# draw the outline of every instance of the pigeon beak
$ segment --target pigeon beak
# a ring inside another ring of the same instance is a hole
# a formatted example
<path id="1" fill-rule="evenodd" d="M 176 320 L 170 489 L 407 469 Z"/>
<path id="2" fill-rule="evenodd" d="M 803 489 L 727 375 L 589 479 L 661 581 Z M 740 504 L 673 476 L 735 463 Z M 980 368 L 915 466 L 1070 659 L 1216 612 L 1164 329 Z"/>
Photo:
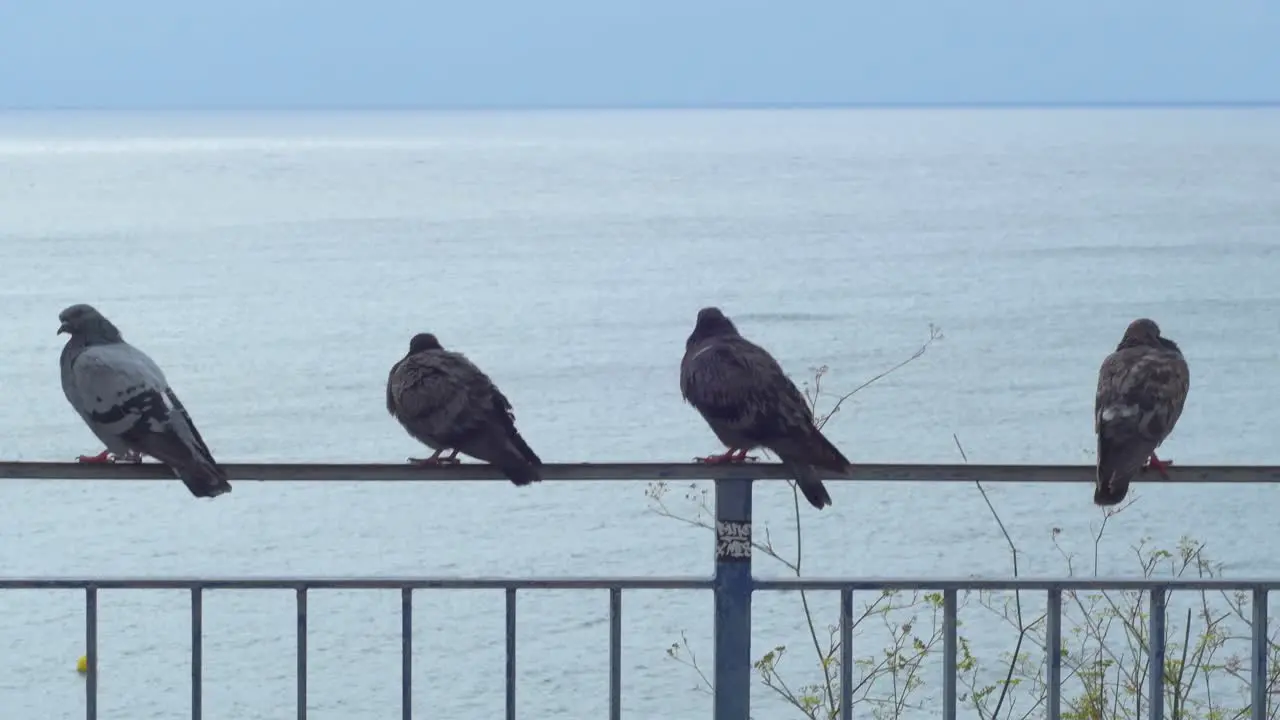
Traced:
<path id="1" fill-rule="evenodd" d="M 70 333 L 70 328 L 67 323 L 62 323 L 59 328 L 56 334 Z"/>

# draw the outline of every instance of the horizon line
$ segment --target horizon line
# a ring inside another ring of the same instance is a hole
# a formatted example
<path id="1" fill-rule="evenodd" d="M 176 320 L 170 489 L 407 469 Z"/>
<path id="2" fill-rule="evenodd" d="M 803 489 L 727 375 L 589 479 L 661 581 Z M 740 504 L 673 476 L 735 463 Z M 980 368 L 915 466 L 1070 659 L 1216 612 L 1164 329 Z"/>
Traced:
<path id="1" fill-rule="evenodd" d="M 346 105 L 337 104 L 257 105 L 214 104 L 206 105 L 49 105 L 0 105 L 0 113 L 85 112 L 120 113 L 147 112 L 253 112 L 276 113 L 315 112 L 545 112 L 568 111 L 777 110 L 879 110 L 1052 109 L 1259 109 L 1280 107 L 1280 99 L 1270 100 L 1236 100 L 1214 101 L 1180 100 L 1156 101 L 986 101 L 964 102 L 935 101 L 895 102 L 755 102 L 694 104 L 690 103 L 514 104 L 380 104 Z"/>

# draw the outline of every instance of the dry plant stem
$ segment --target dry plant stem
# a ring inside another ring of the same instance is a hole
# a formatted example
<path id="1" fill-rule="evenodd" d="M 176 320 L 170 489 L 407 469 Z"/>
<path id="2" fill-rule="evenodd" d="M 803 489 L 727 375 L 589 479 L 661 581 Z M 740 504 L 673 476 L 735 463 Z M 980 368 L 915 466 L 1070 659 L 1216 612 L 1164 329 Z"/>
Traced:
<path id="1" fill-rule="evenodd" d="M 869 379 L 837 399 L 832 408 L 817 424 L 819 430 L 840 410 L 845 401 L 850 399 L 854 395 L 897 371 L 923 356 L 935 341 L 944 338 L 941 329 L 930 323 L 928 338 L 912 355 Z M 815 406 L 819 395 L 817 390 L 822 372 L 815 379 L 815 391 L 811 400 L 811 406 Z"/>
<path id="2" fill-rule="evenodd" d="M 801 517 L 800 494 L 796 485 L 792 484 L 795 531 L 796 551 L 793 569 L 796 576 L 800 578 L 803 559 L 803 539 Z M 825 658 L 816 630 L 812 612 L 807 599 L 807 592 L 801 589 L 800 594 L 802 605 L 810 635 L 815 651 L 820 661 Z M 829 707 L 836 707 L 836 698 L 830 673 L 824 672 L 825 688 Z"/>
<path id="3" fill-rule="evenodd" d="M 1248 593 L 1219 593 L 1229 609 L 1216 608 L 1209 598 L 1211 593 L 1198 591 L 1193 608 L 1184 613 L 1170 613 L 1168 654 L 1164 667 L 1152 667 L 1149 660 L 1147 626 L 1149 603 L 1147 593 L 1135 591 L 1065 593 L 1070 601 L 1064 605 L 1063 627 L 1074 632 L 1063 637 L 1063 717 L 1069 720 L 1127 720 L 1139 718 L 1148 699 L 1144 693 L 1151 671 L 1165 674 L 1165 691 L 1171 720 L 1242 720 L 1251 714 L 1248 704 L 1249 662 L 1237 654 L 1222 659 L 1217 655 L 1229 642 L 1247 644 L 1250 636 L 1234 634 L 1228 623 L 1247 620 L 1251 614 L 1245 609 Z M 1184 577 L 1193 572 L 1202 577 L 1217 577 L 1217 567 L 1206 559 L 1203 545 L 1183 538 L 1175 553 L 1147 547 L 1145 539 L 1133 550 L 1144 577 Z M 1043 659 L 1029 666 L 1020 658 L 1012 685 L 1030 690 L 1039 707 L 1043 708 Z M 996 684 L 978 690 L 975 680 L 966 684 L 976 693 L 975 707 L 982 718 L 990 718 L 983 699 L 988 692 L 994 701 Z M 1103 515 L 1101 524 L 1091 530 L 1095 556 L 1111 517 L 1131 504 L 1126 503 Z M 1242 698 L 1240 703 L 1222 699 L 1223 681 L 1239 682 Z M 1076 575 L 1073 559 L 1058 542 L 1059 528 L 1050 535 L 1055 549 L 1063 557 L 1072 576 Z M 1279 631 L 1268 633 L 1269 664 L 1280 661 L 1280 645 L 1275 641 Z M 1066 683 L 1073 681 L 1084 683 L 1081 695 L 1066 695 Z M 1280 667 L 1270 668 L 1266 680 L 1270 689 L 1280 677 Z M 1021 692 L 1011 692 L 1003 711 L 1014 712 L 1013 702 L 1023 697 Z M 1272 705 L 1265 716 L 1270 720 L 1276 720 L 1280 707 Z M 1044 646 L 1033 632 L 1027 642 Z M 1006 620 L 1013 612 L 1011 600 L 1004 611 Z M 1080 638 L 1081 645 L 1071 646 L 1071 637 Z M 1175 616 L 1185 624 L 1176 628 Z M 1101 574 L 1096 563 L 1092 574 Z M 1188 626 L 1197 621 L 1195 633 Z"/>
<path id="4" fill-rule="evenodd" d="M 991 717 L 997 719 L 1007 697 L 1023 643 L 1030 628 L 1024 622 L 1023 612 L 1019 590 L 1015 590 L 1015 603 L 1018 634 L 1013 654 L 994 710 Z M 1008 545 L 1012 556 L 1012 569 L 1014 578 L 1019 578 L 1018 549 L 981 482 L 975 479 L 975 485 L 996 522 Z M 957 435 L 953 433 L 953 439 L 964 463 L 968 462 L 966 453 Z"/>
<path id="5" fill-rule="evenodd" d="M 924 355 L 933 342 L 941 337 L 940 329 L 930 323 L 928 338 L 913 354 L 891 367 L 879 373 L 838 398 L 831 409 L 823 416 L 818 415 L 817 404 L 821 397 L 821 383 L 824 372 L 815 372 L 812 391 L 805 393 L 810 412 L 815 418 L 817 427 L 821 430 L 825 425 L 839 410 L 845 401 L 851 398 L 857 393 L 909 364 Z M 801 517 L 800 495 L 797 484 L 789 482 L 793 495 L 796 549 L 795 562 L 789 565 L 797 577 L 801 577 L 801 568 L 803 557 L 803 541 Z M 806 592 L 801 590 L 800 595 L 810 634 L 815 650 L 820 660 L 824 658 Z M 824 683 L 829 707 L 836 708 L 836 696 L 830 673 L 824 672 Z"/>
<path id="6" fill-rule="evenodd" d="M 688 642 L 686 633 L 682 630 L 680 634 L 681 638 L 680 643 L 668 650 L 668 656 L 681 664 L 685 665 L 695 671 L 699 677 L 701 684 L 695 688 L 700 691 L 710 695 L 713 685 L 697 662 L 696 656 Z M 677 647 L 682 648 L 688 655 L 689 659 L 686 660 L 680 657 L 678 652 L 674 652 Z"/>

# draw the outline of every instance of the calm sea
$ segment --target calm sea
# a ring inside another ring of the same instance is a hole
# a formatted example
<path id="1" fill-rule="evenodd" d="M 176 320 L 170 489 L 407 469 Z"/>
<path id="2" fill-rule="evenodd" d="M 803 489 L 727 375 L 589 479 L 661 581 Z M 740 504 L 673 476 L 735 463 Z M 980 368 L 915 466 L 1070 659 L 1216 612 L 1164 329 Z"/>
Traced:
<path id="1" fill-rule="evenodd" d="M 385 376 L 415 332 L 429 330 L 488 370 L 513 402 L 524 435 L 546 461 L 680 461 L 719 449 L 712 434 L 680 399 L 676 369 L 697 308 L 715 303 L 798 378 L 826 363 L 831 391 L 847 390 L 912 353 L 936 323 L 946 335 L 915 363 L 855 396 L 828 432 L 855 462 L 958 462 L 954 432 L 973 462 L 1091 463 L 1095 372 L 1131 318 L 1150 315 L 1184 348 L 1194 374 L 1188 407 L 1162 455 L 1185 464 L 1279 463 L 1276 367 L 1280 357 L 1280 110 L 886 110 L 323 114 L 0 114 L 0 457 L 59 461 L 100 449 L 59 392 L 57 312 L 69 303 L 93 302 L 163 367 L 221 461 L 397 461 L 422 451 L 384 411 Z M 173 483 L 8 482 L 2 490 L 0 575 L 686 574 L 710 572 L 711 536 L 650 512 L 643 483 L 548 483 L 522 491 L 505 484 L 237 484 L 232 495 L 201 503 Z M 1008 574 L 1008 549 L 975 487 L 835 483 L 833 508 L 804 510 L 806 568 L 818 575 Z M 1165 545 L 1192 534 L 1235 576 L 1279 575 L 1273 487 L 1147 487 L 1110 526 L 1099 550 L 1102 575 L 1137 574 L 1131 545 L 1146 535 Z M 398 594 L 315 592 L 310 603 L 310 717 L 351 720 L 399 717 Z M 205 600 L 205 719 L 293 718 L 293 594 L 215 592 Z M 103 592 L 101 616 L 101 718 L 173 719 L 188 713 L 188 614 L 185 592 Z M 526 718 L 602 718 L 608 691 L 606 593 L 524 593 L 521 597 L 518 710 Z M 423 718 L 499 718 L 503 704 L 502 593 L 418 593 L 416 705 Z M 6 717 L 50 720 L 83 714 L 83 681 L 73 670 L 83 647 L 83 597 L 75 592 L 0 594 L 0 703 Z M 624 596 L 624 712 L 631 718 L 707 718 L 710 704 L 689 670 L 664 657 L 682 631 L 709 662 L 711 598 L 702 594 L 645 592 Z M 1092 488 L 1000 485 L 990 491 L 1021 551 L 1025 574 L 1064 575 L 1050 531 L 1092 571 Z M 792 683 L 813 681 L 795 595 L 757 595 L 755 650 L 795 643 Z M 772 482 L 756 489 L 756 511 L 785 548 L 791 492 Z M 994 654 L 1010 645 L 980 608 L 962 616 Z M 769 717 L 790 717 L 762 687 L 755 706 Z M 836 597 L 818 597 L 822 624 L 836 622 Z M 878 653 L 883 627 L 859 641 L 858 655 Z M 759 575 L 786 572 L 760 557 Z"/>

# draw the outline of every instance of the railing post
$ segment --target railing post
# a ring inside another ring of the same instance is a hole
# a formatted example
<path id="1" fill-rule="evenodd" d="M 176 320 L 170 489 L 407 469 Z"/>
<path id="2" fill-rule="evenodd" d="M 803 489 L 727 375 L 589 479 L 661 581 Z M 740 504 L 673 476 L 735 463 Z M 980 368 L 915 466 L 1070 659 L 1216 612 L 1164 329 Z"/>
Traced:
<path id="1" fill-rule="evenodd" d="M 1046 720 L 1061 720 L 1061 662 L 1062 652 L 1061 645 L 1062 589 L 1054 588 L 1048 591 L 1046 619 L 1046 686 L 1047 694 L 1046 701 L 1047 709 Z"/>
<path id="2" fill-rule="evenodd" d="M 715 481 L 716 537 L 716 556 L 714 582 L 714 720 L 749 720 L 751 669 L 752 520 L 752 479 L 722 479 Z"/>
<path id="3" fill-rule="evenodd" d="M 1149 591 L 1150 596 L 1148 632 L 1149 660 L 1148 678 L 1149 684 L 1149 720 L 1164 720 L 1164 679 L 1166 655 L 1166 612 L 1167 596 L 1165 587 L 1152 587 Z"/>
<path id="4" fill-rule="evenodd" d="M 86 612 L 86 653 L 87 671 L 86 694 L 86 720 L 97 720 L 98 680 L 98 649 L 97 645 L 98 619 L 97 588 L 91 585 L 85 588 Z"/>
<path id="5" fill-rule="evenodd" d="M 958 592 L 954 589 L 947 589 L 943 591 L 944 619 L 943 627 L 944 637 L 944 654 L 943 699 L 942 715 L 945 720 L 957 720 L 958 645 Z"/>
<path id="6" fill-rule="evenodd" d="M 1267 663 L 1270 650 L 1270 641 L 1268 617 L 1268 590 L 1263 587 L 1253 589 L 1252 610 L 1251 661 L 1251 720 L 1266 720 L 1269 715 L 1268 701 L 1270 692 Z"/>

